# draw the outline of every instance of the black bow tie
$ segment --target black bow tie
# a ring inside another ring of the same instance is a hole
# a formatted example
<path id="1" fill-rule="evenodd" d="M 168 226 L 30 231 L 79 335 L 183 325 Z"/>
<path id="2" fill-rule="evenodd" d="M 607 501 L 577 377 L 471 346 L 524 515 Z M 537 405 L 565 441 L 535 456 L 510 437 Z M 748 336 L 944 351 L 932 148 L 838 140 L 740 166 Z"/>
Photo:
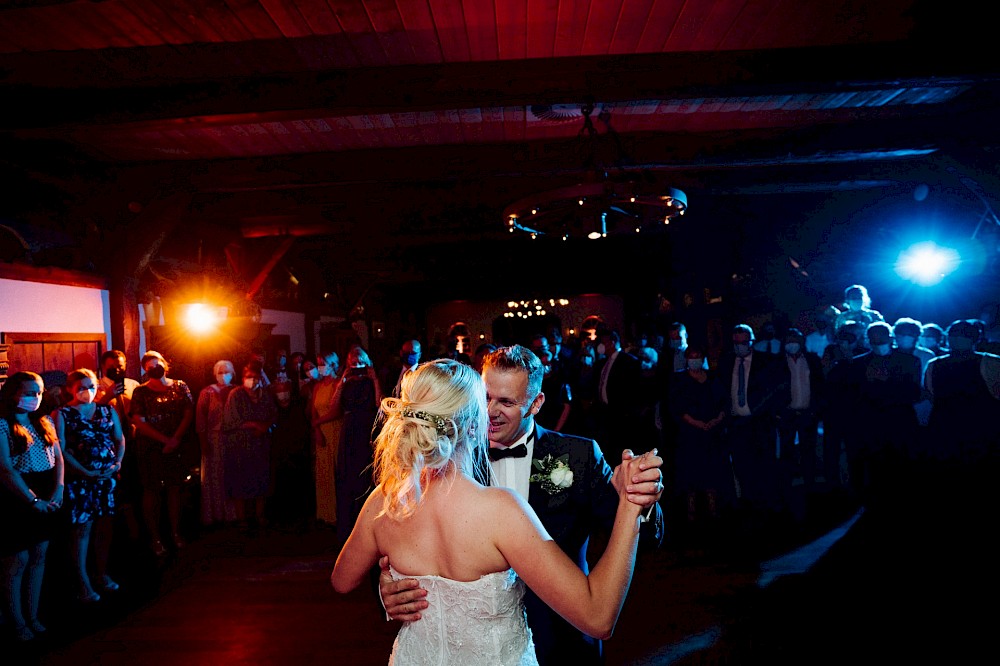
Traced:
<path id="1" fill-rule="evenodd" d="M 527 447 L 523 444 L 518 444 L 518 445 L 506 448 L 496 448 L 490 447 L 488 450 L 488 454 L 491 461 L 494 461 L 509 457 L 520 458 L 527 456 Z"/>

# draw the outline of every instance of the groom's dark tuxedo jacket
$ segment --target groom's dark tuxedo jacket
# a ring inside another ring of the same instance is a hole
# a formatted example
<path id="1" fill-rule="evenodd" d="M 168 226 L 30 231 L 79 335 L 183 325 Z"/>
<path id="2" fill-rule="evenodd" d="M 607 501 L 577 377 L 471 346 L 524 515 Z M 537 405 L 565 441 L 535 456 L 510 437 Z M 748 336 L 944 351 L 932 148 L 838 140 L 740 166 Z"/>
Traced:
<path id="1" fill-rule="evenodd" d="M 573 474 L 572 485 L 558 493 L 549 493 L 537 482 L 530 482 L 528 501 L 553 539 L 585 573 L 589 572 L 587 545 L 592 534 L 610 535 L 618 505 L 618 495 L 611 483 L 612 469 L 605 460 L 598 443 L 591 439 L 548 431 L 535 423 L 534 460 L 540 460 L 551 454 L 554 460 L 566 454 Z M 553 664 L 601 664 L 601 642 L 583 634 L 555 613 L 529 590 L 525 597 L 528 621 L 531 627 L 540 665 Z M 663 519 L 660 507 L 656 505 L 648 521 L 640 529 L 640 541 L 643 548 L 660 545 L 663 538 Z"/>

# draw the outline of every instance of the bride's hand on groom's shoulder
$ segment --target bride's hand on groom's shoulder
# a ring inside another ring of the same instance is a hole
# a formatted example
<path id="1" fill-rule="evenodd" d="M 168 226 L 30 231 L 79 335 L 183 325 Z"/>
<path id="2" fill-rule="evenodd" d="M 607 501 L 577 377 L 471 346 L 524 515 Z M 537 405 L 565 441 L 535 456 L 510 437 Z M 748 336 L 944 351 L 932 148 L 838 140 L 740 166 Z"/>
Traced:
<path id="1" fill-rule="evenodd" d="M 390 619 L 406 622 L 415 621 L 421 618 L 420 611 L 428 607 L 428 603 L 425 599 L 427 593 L 425 589 L 420 588 L 417 580 L 409 578 L 394 581 L 389 568 L 389 560 L 387 556 L 382 556 L 379 561 L 380 570 L 379 583 L 379 593 L 387 615 Z"/>
<path id="2" fill-rule="evenodd" d="M 627 449 L 623 451 L 621 464 L 615 468 L 612 478 L 612 484 L 620 495 L 626 492 L 628 500 L 642 507 L 650 507 L 659 500 L 664 488 L 662 481 L 661 467 L 664 461 L 659 456 L 656 448 L 639 456 L 635 456 L 631 450 Z"/>

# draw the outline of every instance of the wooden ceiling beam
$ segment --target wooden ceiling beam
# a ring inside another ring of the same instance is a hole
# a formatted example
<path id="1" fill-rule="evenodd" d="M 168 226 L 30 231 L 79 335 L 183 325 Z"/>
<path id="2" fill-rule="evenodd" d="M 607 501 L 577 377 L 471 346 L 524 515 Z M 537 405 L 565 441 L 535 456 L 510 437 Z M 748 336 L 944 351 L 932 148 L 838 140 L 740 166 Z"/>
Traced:
<path id="1" fill-rule="evenodd" d="M 106 63 L 67 82 L 61 72 L 80 70 L 78 62 L 96 56 L 85 52 L 0 55 L 0 88 L 6 98 L 19 101 L 5 110 L 0 129 L 10 130 L 96 123 L 140 122 L 167 119 L 257 118 L 267 113 L 339 116 L 393 112 L 584 102 L 589 99 L 605 102 L 792 93 L 862 90 L 881 85 L 957 85 L 998 81 L 989 45 L 970 42 L 959 59 L 932 42 L 739 51 L 689 52 L 577 57 L 290 72 L 252 76 L 231 75 L 202 81 L 190 72 L 190 62 L 218 57 L 219 49 L 261 54 L 262 42 L 229 44 L 171 46 L 184 54 L 174 71 L 165 66 L 158 79 L 127 78 L 128 63 L 149 60 L 148 49 L 124 49 L 96 52 L 102 58 L 124 59 L 113 68 Z"/>

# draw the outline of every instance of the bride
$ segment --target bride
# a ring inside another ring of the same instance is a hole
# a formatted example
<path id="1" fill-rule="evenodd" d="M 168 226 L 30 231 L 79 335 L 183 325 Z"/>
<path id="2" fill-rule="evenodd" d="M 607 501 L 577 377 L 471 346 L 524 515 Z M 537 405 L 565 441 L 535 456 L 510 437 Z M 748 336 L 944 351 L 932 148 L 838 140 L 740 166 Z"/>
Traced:
<path id="1" fill-rule="evenodd" d="M 640 506 L 621 493 L 614 528 L 604 554 L 588 576 L 554 543 L 527 502 L 509 489 L 484 486 L 474 479 L 490 469 L 486 454 L 488 427 L 486 395 L 482 379 L 472 368 L 456 361 L 444 359 L 425 363 L 404 379 L 403 399 L 387 398 L 381 403 L 386 420 L 376 442 L 376 476 L 380 484 L 369 497 L 335 565 L 330 581 L 338 592 L 346 593 L 361 585 L 381 555 L 388 555 L 394 578 L 417 578 L 431 602 L 420 621 L 404 624 L 395 641 L 389 664 L 533 665 L 537 662 L 521 599 L 526 585 L 579 630 L 598 638 L 609 639 L 618 618 L 632 577 L 638 539 Z M 646 455 L 623 462 L 616 473 L 631 478 Z"/>

